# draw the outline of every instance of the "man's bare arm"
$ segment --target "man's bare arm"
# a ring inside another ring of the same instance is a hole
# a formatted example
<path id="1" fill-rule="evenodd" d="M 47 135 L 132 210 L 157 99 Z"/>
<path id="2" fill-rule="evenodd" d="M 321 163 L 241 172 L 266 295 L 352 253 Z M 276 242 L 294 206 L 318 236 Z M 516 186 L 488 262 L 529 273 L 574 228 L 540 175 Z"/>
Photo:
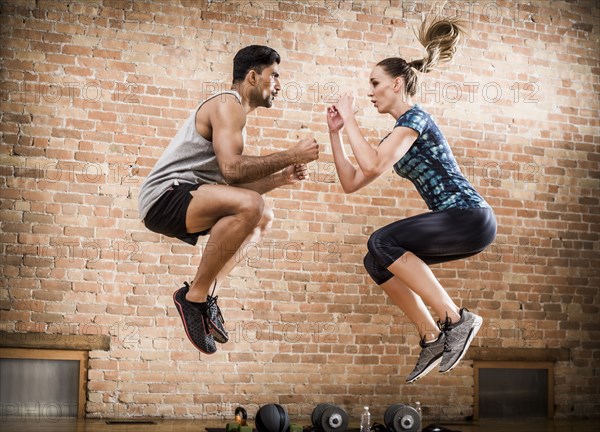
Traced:
<path id="1" fill-rule="evenodd" d="M 232 98 L 227 98 L 216 105 L 215 109 L 211 114 L 212 136 L 215 152 L 223 177 L 228 184 L 252 183 L 270 176 L 295 163 L 306 163 L 318 158 L 318 147 L 314 139 L 305 139 L 291 149 L 264 156 L 253 156 L 243 155 L 243 149 L 244 145 L 242 131 L 245 125 L 246 116 L 241 106 Z"/>
<path id="2" fill-rule="evenodd" d="M 239 187 L 252 190 L 263 195 L 276 188 L 284 186 L 293 185 L 301 181 L 309 179 L 308 167 L 304 164 L 295 164 L 287 167 L 283 170 L 258 181 L 250 183 L 238 184 L 231 186 Z"/>
<path id="3" fill-rule="evenodd" d="M 260 194 L 264 194 L 269 192 L 274 189 L 289 184 L 284 178 L 282 172 L 280 171 L 269 176 L 253 182 L 247 183 L 232 184 L 232 186 L 238 187 L 246 189 L 252 190 Z"/>

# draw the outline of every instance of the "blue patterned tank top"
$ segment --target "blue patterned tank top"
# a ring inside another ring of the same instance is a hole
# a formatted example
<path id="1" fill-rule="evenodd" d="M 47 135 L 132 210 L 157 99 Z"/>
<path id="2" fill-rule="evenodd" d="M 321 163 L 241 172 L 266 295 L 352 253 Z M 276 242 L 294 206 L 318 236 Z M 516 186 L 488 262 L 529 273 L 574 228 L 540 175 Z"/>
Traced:
<path id="1" fill-rule="evenodd" d="M 399 161 L 394 164 L 394 169 L 396 173 L 412 182 L 430 210 L 443 210 L 451 208 L 488 208 L 489 204 L 483 199 L 461 172 L 448 143 L 432 117 L 416 104 L 399 118 L 394 127 L 404 126 L 415 130 L 419 135 L 409 150 Z"/>

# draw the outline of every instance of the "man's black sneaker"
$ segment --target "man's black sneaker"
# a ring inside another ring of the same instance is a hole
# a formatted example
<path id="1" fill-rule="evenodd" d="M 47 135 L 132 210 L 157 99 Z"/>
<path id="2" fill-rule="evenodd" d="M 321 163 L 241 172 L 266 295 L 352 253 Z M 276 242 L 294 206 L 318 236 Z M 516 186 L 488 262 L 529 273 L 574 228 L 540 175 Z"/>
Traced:
<path id="1" fill-rule="evenodd" d="M 186 281 L 183 287 L 176 291 L 173 296 L 174 302 L 183 322 L 185 332 L 188 338 L 197 349 L 206 354 L 214 354 L 217 350 L 216 345 L 209 326 L 208 309 L 205 304 L 191 302 L 186 299 L 186 295 L 189 290 L 189 285 Z"/>

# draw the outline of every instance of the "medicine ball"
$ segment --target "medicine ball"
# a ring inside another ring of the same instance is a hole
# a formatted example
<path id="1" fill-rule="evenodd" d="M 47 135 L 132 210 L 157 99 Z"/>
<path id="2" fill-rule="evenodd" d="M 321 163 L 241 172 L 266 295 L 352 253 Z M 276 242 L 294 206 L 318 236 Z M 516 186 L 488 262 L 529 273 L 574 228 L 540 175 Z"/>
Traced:
<path id="1" fill-rule="evenodd" d="M 255 422 L 258 432 L 286 432 L 289 427 L 289 418 L 283 407 L 278 404 L 268 404 L 261 407 L 257 412 Z"/>

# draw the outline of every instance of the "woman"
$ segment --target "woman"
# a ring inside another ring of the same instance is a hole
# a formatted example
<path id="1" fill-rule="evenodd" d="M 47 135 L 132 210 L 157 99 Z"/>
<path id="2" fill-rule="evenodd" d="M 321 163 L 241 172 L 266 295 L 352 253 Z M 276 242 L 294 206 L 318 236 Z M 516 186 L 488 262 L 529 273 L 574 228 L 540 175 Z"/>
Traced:
<path id="1" fill-rule="evenodd" d="M 342 96 L 339 102 L 328 108 L 327 120 L 335 165 L 343 190 L 347 193 L 352 193 L 366 186 L 393 166 L 396 173 L 412 182 L 429 208 L 429 212 L 395 222 L 374 232 L 368 240 L 368 252 L 364 260 L 365 267 L 374 280 L 417 327 L 421 338 L 421 352 L 416 366 L 407 378 L 407 382 L 413 382 L 424 376 L 439 364 L 441 373 L 448 372 L 458 364 L 482 324 L 482 318 L 455 304 L 432 272 L 428 265 L 465 258 L 481 252 L 495 239 L 496 223 L 493 211 L 462 174 L 444 137 L 432 117 L 418 105 L 411 101 L 417 90 L 417 71 L 427 73 L 439 64 L 452 59 L 463 31 L 457 21 L 436 19 L 429 25 L 424 21 L 418 36 L 427 53 L 425 58 L 408 62 L 400 58 L 388 58 L 378 63 L 371 73 L 369 97 L 379 113 L 392 115 L 396 121 L 394 128 L 374 149 L 367 143 L 360 131 L 354 115 L 353 97 L 347 94 Z M 352 164 L 345 152 L 340 132 L 343 127 L 346 131 L 358 168 Z M 426 305 L 438 315 L 437 325 Z"/>

